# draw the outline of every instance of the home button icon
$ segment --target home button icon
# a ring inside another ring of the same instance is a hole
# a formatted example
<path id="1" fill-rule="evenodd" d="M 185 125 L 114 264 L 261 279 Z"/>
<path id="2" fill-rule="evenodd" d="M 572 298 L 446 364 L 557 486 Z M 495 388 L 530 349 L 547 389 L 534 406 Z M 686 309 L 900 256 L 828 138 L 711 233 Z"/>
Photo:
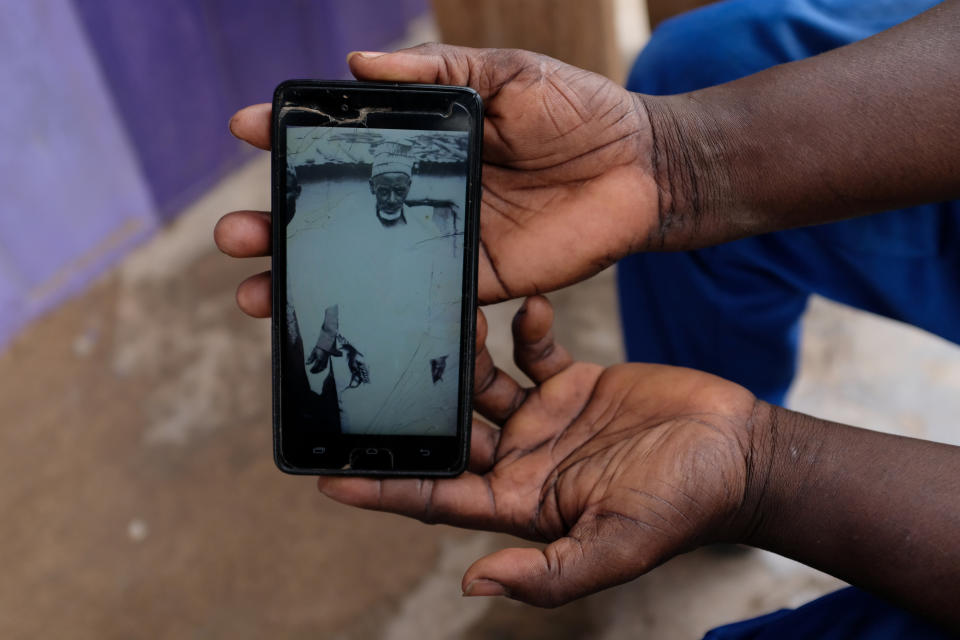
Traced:
<path id="1" fill-rule="evenodd" d="M 350 467 L 355 470 L 390 470 L 394 468 L 394 460 L 392 450 L 385 448 L 362 447 L 353 449 L 350 453 L 349 459 Z"/>

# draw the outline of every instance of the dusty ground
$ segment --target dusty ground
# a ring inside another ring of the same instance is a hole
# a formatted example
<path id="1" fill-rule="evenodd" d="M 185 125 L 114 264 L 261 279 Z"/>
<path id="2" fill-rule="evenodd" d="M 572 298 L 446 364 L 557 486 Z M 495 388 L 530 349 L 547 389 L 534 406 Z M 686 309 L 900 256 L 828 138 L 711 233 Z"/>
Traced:
<path id="1" fill-rule="evenodd" d="M 680 558 L 634 582 L 553 611 L 542 611 L 504 600 L 464 599 L 459 594 L 460 574 L 476 557 L 513 542 L 503 536 L 460 531 L 342 507 L 318 495 L 310 478 L 285 476 L 274 468 L 271 453 L 269 346 L 267 322 L 245 318 L 234 306 L 233 291 L 241 277 L 267 266 L 244 264 L 221 255 L 211 246 L 211 228 L 220 213 L 236 208 L 267 207 L 268 167 L 264 157 L 229 179 L 85 294 L 26 329 L 0 357 L 2 428 L 0 432 L 0 513 L 0 637 L 140 638 L 303 638 L 382 639 L 695 638 L 717 624 L 804 602 L 838 585 L 833 579 L 767 553 L 700 551 Z M 802 376 L 792 397 L 796 407 L 819 415 L 918 436 L 960 443 L 954 417 L 960 412 L 960 361 L 956 347 L 889 322 L 816 300 L 808 317 Z M 609 364 L 622 358 L 610 272 L 556 296 L 561 338 L 581 357 Z M 515 303 L 490 309 L 491 326 L 505 328 Z M 503 331 L 490 339 L 504 363 L 511 349 Z"/>

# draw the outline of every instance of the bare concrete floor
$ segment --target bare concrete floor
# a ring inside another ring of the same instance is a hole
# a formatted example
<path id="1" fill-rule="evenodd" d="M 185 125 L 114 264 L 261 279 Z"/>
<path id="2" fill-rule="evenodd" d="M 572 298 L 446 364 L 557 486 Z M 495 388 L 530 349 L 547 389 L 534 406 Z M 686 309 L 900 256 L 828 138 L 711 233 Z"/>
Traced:
<path id="1" fill-rule="evenodd" d="M 457 530 L 339 506 L 318 494 L 311 479 L 286 476 L 275 469 L 271 455 L 269 344 L 267 322 L 248 319 L 235 308 L 232 292 L 242 277 L 268 267 L 264 259 L 245 264 L 222 256 L 212 246 L 211 229 L 219 214 L 235 208 L 268 207 L 268 164 L 264 157 L 225 181 L 174 224 L 83 295 L 32 325 L 0 356 L 0 463 L 4 480 L 0 486 L 0 638 L 294 638 L 381 639 L 698 638 L 711 626 L 807 601 L 838 586 L 838 581 L 768 553 L 700 551 L 683 556 L 631 583 L 549 612 L 505 600 L 465 599 L 459 595 L 459 576 L 474 559 L 516 541 L 504 536 Z M 960 414 L 960 359 L 957 348 L 917 331 L 816 299 L 807 318 L 802 374 L 790 401 L 804 411 L 865 426 L 958 443 L 955 415 Z M 612 278 L 609 272 L 555 296 L 560 338 L 581 358 L 612 364 L 622 358 Z M 494 354 L 507 366 L 510 348 L 506 330 L 516 302 L 488 309 Z"/>

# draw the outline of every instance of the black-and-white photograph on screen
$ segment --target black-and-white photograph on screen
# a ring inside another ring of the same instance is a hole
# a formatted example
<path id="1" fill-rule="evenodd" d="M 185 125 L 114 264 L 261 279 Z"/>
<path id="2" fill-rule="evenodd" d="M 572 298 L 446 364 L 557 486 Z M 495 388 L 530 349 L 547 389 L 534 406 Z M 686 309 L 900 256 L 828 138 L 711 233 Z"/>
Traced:
<path id="1" fill-rule="evenodd" d="M 287 127 L 287 242 L 286 378 L 302 428 L 351 434 L 455 435 L 457 427 L 462 280 L 463 218 L 466 191 L 468 132 L 316 127 Z"/>

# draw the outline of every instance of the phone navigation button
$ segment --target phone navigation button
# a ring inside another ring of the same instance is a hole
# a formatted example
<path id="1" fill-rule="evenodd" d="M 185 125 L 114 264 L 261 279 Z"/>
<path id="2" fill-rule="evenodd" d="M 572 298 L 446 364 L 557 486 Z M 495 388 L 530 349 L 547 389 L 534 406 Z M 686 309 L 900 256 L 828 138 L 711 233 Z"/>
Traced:
<path id="1" fill-rule="evenodd" d="M 351 468 L 357 470 L 390 470 L 394 468 L 394 462 L 393 453 L 390 449 L 384 448 L 379 448 L 366 447 L 362 448 L 356 448 L 351 451 L 349 456 L 349 460 Z"/>

